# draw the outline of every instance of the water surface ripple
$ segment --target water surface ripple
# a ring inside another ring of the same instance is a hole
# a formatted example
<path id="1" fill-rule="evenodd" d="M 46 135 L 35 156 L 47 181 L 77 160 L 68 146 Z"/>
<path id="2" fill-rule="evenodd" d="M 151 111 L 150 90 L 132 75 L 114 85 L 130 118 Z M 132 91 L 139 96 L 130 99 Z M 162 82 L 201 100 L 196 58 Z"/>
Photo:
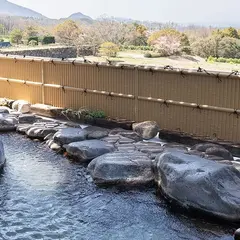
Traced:
<path id="1" fill-rule="evenodd" d="M 109 189 L 101 189 L 96 187 L 87 173 L 85 168 L 80 165 L 71 162 L 62 156 L 55 153 L 41 143 L 32 141 L 20 135 L 15 134 L 1 134 L 0 138 L 4 143 L 7 160 L 6 166 L 0 178 L 0 239 L 20 239 L 24 240 L 39 239 L 50 240 L 54 239 L 85 240 L 105 240 L 112 239 L 123 240 L 128 239 L 135 240 L 147 240 L 151 239 L 172 240 L 186 239 L 193 240 L 232 240 L 231 234 L 232 228 L 202 221 L 172 211 L 166 204 L 164 200 L 156 196 L 155 189 L 131 190 L 125 190 L 113 188 Z"/>

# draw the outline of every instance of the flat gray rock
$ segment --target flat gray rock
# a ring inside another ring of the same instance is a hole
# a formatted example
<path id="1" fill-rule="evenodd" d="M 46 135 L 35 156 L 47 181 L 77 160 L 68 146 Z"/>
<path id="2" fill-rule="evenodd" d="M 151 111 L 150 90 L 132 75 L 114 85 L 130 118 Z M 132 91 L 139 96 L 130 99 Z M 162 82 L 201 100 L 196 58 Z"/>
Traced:
<path id="1" fill-rule="evenodd" d="M 26 135 L 31 138 L 39 139 L 43 139 L 50 134 L 54 134 L 58 132 L 65 128 L 65 126 L 56 123 L 50 122 L 38 122 L 40 123 L 35 123 L 26 131 Z"/>
<path id="2" fill-rule="evenodd" d="M 83 130 L 86 134 L 86 138 L 90 140 L 93 139 L 101 139 L 108 136 L 109 132 L 109 130 L 104 128 L 94 126 L 90 126 L 83 129 Z"/>
<path id="3" fill-rule="evenodd" d="M 85 133 L 81 128 L 66 128 L 59 131 L 54 135 L 53 140 L 58 144 L 62 146 L 62 145 L 69 144 L 75 142 L 84 141 L 86 139 L 87 135 L 86 131 Z"/>
<path id="4" fill-rule="evenodd" d="M 93 179 L 96 184 L 105 185 L 119 185 L 132 186 L 139 185 L 141 186 L 151 184 L 154 180 L 154 176 L 153 174 L 151 160 L 146 156 L 148 155 L 135 151 L 137 152 L 117 152 L 106 154 L 94 159 L 88 166 L 88 170 L 90 173 Z"/>
<path id="5" fill-rule="evenodd" d="M 117 129 L 112 129 L 109 134 L 109 137 L 116 136 L 124 137 L 130 139 L 134 140 L 136 142 L 142 141 L 144 139 L 136 132 L 127 130 L 119 128 L 115 128 Z"/>
<path id="6" fill-rule="evenodd" d="M 137 150 L 135 145 L 133 144 L 118 144 L 114 146 L 116 147 L 118 151 L 125 152 L 133 152 Z"/>
<path id="7" fill-rule="evenodd" d="M 23 134 L 27 134 L 26 133 L 32 126 L 32 124 L 19 124 L 17 127 L 16 131 L 19 133 Z"/>
<path id="8" fill-rule="evenodd" d="M 196 209 L 205 213 L 230 221 L 240 221 L 240 172 L 235 169 L 234 167 L 219 163 L 196 156 L 192 156 L 181 152 L 167 152 L 158 156 L 155 161 L 154 167 L 155 167 L 154 171 L 156 175 L 156 180 L 163 193 L 169 198 L 175 201 L 182 206 L 188 208 Z"/>
<path id="9" fill-rule="evenodd" d="M 192 147 L 191 150 L 192 150 L 205 153 L 205 158 L 211 159 L 214 160 L 233 160 L 233 157 L 231 153 L 226 149 L 220 145 L 209 143 L 204 143 L 202 144 L 198 144 Z M 214 156 L 216 157 L 213 157 Z"/>
<path id="10" fill-rule="evenodd" d="M 109 153 L 115 151 L 115 149 L 114 145 L 107 143 L 103 141 L 97 140 L 85 140 L 87 141 L 75 142 L 71 143 L 68 145 L 64 145 L 64 147 L 69 155 L 72 156 L 76 157 L 79 161 L 84 162 L 91 160 L 104 154 Z"/>
<path id="11" fill-rule="evenodd" d="M 34 126 L 36 127 L 31 127 L 30 129 L 26 131 L 26 135 L 31 138 L 42 139 L 44 139 L 48 134 L 52 133 L 55 133 L 59 130 L 52 128 L 40 127 Z"/>
<path id="12" fill-rule="evenodd" d="M 22 124 L 32 124 L 36 122 L 37 121 L 37 117 L 33 114 L 21 114 L 19 117 L 19 123 Z"/>

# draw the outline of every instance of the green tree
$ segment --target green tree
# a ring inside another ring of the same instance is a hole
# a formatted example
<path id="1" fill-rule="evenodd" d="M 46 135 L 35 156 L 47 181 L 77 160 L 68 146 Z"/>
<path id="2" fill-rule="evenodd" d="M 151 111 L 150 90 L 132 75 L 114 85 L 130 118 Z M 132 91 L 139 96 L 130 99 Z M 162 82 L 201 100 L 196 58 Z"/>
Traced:
<path id="1" fill-rule="evenodd" d="M 18 44 L 20 43 L 23 37 L 23 32 L 19 29 L 13 29 L 11 33 L 10 34 L 10 39 L 11 43 L 14 43 Z"/>
<path id="2" fill-rule="evenodd" d="M 218 29 L 212 32 L 214 33 L 211 35 L 216 36 L 217 36 L 222 38 L 227 37 L 239 39 L 240 37 L 239 33 L 238 33 L 237 29 L 236 29 L 232 27 L 228 27 L 230 28 L 226 28 L 222 30 Z"/>
<path id="3" fill-rule="evenodd" d="M 191 46 L 192 52 L 195 55 L 205 58 L 211 56 L 216 57 L 216 50 L 218 50 L 216 42 L 214 38 L 213 37 L 209 37 L 205 39 L 204 38 L 197 41 L 193 42 Z"/>
<path id="4" fill-rule="evenodd" d="M 76 22 L 75 22 L 71 20 L 66 20 L 66 21 L 56 26 L 55 30 L 55 34 L 59 42 L 66 44 L 76 45 L 76 40 L 79 36 L 81 32 L 80 28 L 79 27 Z"/>
<path id="5" fill-rule="evenodd" d="M 239 39 L 238 31 L 234 28 L 232 27 L 230 27 L 223 30 L 223 32 L 224 36 L 227 37 Z"/>
<path id="6" fill-rule="evenodd" d="M 38 34 L 38 28 L 34 26 L 30 25 L 32 26 L 29 26 L 25 29 L 24 34 L 25 38 L 28 39 L 32 37 L 34 37 L 38 36 L 39 32 Z"/>
<path id="7" fill-rule="evenodd" d="M 118 51 L 119 53 L 119 47 L 115 44 L 111 42 L 106 42 L 102 44 L 101 43 L 100 49 L 99 51 L 102 56 L 112 57 L 116 57 L 117 53 Z"/>
<path id="8" fill-rule="evenodd" d="M 134 25 L 136 31 L 141 35 L 145 35 L 147 30 L 147 29 L 144 25 L 136 23 L 132 24 Z"/>
<path id="9" fill-rule="evenodd" d="M 240 57 L 239 53 L 240 51 L 240 40 L 236 39 L 237 38 L 225 37 L 219 43 L 218 57 L 231 58 L 236 58 Z"/>

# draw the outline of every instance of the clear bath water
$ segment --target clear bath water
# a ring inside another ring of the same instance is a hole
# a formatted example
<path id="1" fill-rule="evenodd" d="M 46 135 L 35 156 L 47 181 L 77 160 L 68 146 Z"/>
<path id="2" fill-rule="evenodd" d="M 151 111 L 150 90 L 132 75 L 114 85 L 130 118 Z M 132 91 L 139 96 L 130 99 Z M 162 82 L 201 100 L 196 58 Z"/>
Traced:
<path id="1" fill-rule="evenodd" d="M 85 168 L 52 151 L 41 143 L 30 140 L 23 136 L 15 134 L 1 134 L 0 138 L 4 143 L 7 160 L 5 168 L 0 178 L 0 239 L 20 240 L 42 239 L 47 240 L 57 239 L 82 240 L 124 240 L 128 239 L 135 240 L 177 240 L 181 239 L 198 240 L 231 240 L 233 228 L 228 226 L 197 219 L 171 209 L 161 197 L 157 196 L 155 188 L 137 190 L 132 189 L 102 188 L 95 186 Z"/>

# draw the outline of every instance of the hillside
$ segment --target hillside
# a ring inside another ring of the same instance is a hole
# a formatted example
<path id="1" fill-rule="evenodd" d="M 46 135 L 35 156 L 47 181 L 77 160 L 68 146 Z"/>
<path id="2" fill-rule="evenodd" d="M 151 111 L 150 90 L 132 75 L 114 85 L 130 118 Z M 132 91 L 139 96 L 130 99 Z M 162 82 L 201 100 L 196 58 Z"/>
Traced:
<path id="1" fill-rule="evenodd" d="M 46 17 L 41 14 L 32 10 L 18 5 L 10 2 L 6 0 L 0 0 L 0 15 L 17 16 L 25 17 L 40 18 L 44 18 Z"/>

